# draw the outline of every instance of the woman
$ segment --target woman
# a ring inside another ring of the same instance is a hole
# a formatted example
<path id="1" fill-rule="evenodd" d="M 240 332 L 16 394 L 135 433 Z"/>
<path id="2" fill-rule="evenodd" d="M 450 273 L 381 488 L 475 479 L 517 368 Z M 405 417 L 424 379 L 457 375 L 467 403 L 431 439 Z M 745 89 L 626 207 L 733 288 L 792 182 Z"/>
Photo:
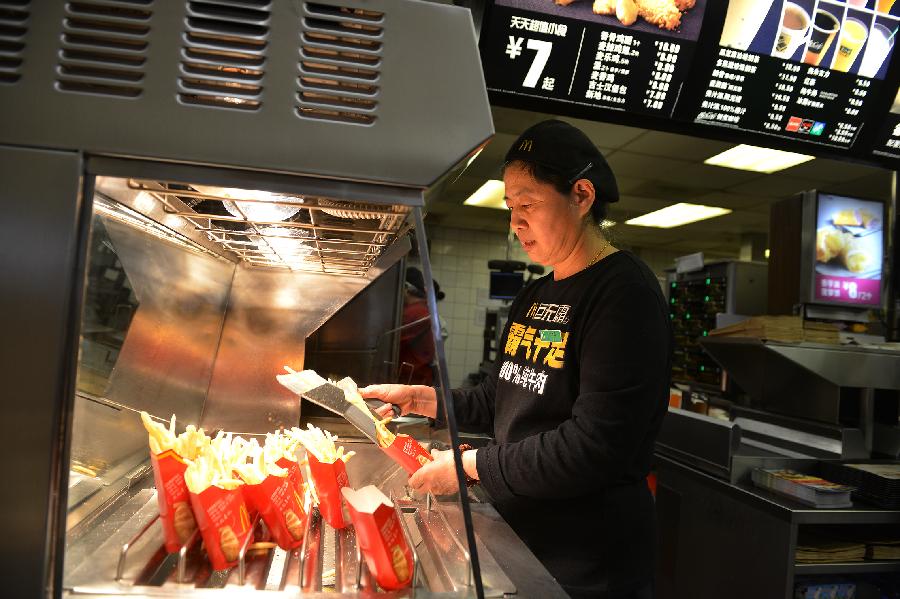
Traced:
<path id="1" fill-rule="evenodd" d="M 609 203 L 619 200 L 615 179 L 601 153 L 581 131 L 563 122 L 551 119 L 531 127 L 513 144 L 506 157 L 504 180 L 512 229 L 532 261 L 554 268 L 552 273 L 527 285 L 511 306 L 503 347 L 494 374 L 476 388 L 453 390 L 455 413 L 461 428 L 488 430 L 495 439 L 491 445 L 462 454 L 466 476 L 478 480 L 499 512 L 572 597 L 651 598 L 656 533 L 653 500 L 646 483 L 654 443 L 667 403 L 672 340 L 667 308 L 655 276 L 635 255 L 615 249 L 599 230 Z M 363 395 L 399 405 L 402 412 L 438 417 L 435 389 L 423 386 L 375 385 L 362 390 Z M 413 475 L 408 483 L 415 489 L 442 494 L 458 491 L 451 452 L 437 452 L 435 461 Z"/>

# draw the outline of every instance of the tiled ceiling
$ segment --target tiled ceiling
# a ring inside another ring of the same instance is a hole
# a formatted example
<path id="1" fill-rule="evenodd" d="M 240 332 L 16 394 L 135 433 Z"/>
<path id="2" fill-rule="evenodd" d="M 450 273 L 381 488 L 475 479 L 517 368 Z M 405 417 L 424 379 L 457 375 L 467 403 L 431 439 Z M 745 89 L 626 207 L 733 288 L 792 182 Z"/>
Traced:
<path id="1" fill-rule="evenodd" d="M 617 245 L 685 253 L 699 250 L 716 257 L 738 257 L 743 240 L 769 232 L 769 205 L 803 190 L 817 188 L 833 192 L 885 200 L 890 198 L 891 173 L 886 170 L 858 164 L 825 159 L 818 159 L 769 175 L 705 165 L 704 160 L 733 146 L 728 143 L 662 132 L 563 117 L 584 131 L 604 153 L 617 177 L 622 201 L 611 207 L 610 218 L 619 222 L 683 200 L 733 209 L 729 215 L 667 230 L 616 224 L 612 233 Z M 505 152 L 522 131 L 531 125 L 554 115 L 494 107 L 495 138 L 461 176 L 434 189 L 431 195 L 428 220 L 430 224 L 502 231 L 508 227 L 508 212 L 464 205 L 465 199 L 488 179 L 498 177 Z"/>

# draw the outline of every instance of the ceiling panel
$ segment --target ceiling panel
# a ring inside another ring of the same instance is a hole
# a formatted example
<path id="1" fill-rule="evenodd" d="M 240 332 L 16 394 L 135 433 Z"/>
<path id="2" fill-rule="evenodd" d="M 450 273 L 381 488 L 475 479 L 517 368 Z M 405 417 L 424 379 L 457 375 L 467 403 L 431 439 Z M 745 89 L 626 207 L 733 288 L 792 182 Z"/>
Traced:
<path id="1" fill-rule="evenodd" d="M 759 179 L 761 174 L 746 171 L 708 165 L 699 163 L 684 166 L 667 174 L 665 178 L 666 182 L 680 185 L 691 186 L 701 189 L 724 189 Z"/>
<path id="2" fill-rule="evenodd" d="M 710 206 L 714 206 L 738 210 L 768 214 L 772 202 L 777 201 L 773 198 L 761 198 L 757 196 L 742 194 L 723 192 L 712 192 L 696 197 L 697 203 Z"/>
<path id="3" fill-rule="evenodd" d="M 678 170 L 691 165 L 689 161 L 672 158 L 648 157 L 646 155 L 623 151 L 616 151 L 607 156 L 607 160 L 616 176 L 622 176 L 646 179 L 661 179 Z"/>
<path id="4" fill-rule="evenodd" d="M 813 179 L 804 179 L 772 174 L 763 176 L 750 182 L 728 187 L 728 191 L 759 197 L 773 197 L 784 199 L 804 190 L 815 189 L 817 181 Z"/>
<path id="5" fill-rule="evenodd" d="M 883 172 L 868 176 L 848 182 L 838 183 L 830 183 L 821 187 L 825 191 L 844 194 L 851 196 L 856 196 L 889 201 L 891 193 L 891 174 L 887 170 Z"/>
<path id="6" fill-rule="evenodd" d="M 884 175 L 886 171 L 873 167 L 847 162 L 825 159 L 817 159 L 786 169 L 778 174 L 791 177 L 805 178 L 825 182 L 843 182 L 873 175 Z"/>
<path id="7" fill-rule="evenodd" d="M 677 156 L 688 160 L 701 161 L 733 147 L 731 143 L 695 138 L 687 136 L 655 131 L 647 131 L 623 147 L 624 150 L 653 156 L 666 157 Z"/>

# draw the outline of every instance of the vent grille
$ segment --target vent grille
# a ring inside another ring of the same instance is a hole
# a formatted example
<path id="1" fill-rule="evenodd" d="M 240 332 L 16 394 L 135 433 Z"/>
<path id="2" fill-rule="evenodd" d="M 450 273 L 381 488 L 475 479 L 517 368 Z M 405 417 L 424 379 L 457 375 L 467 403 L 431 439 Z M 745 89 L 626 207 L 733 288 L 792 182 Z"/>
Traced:
<path id="1" fill-rule="evenodd" d="M 132 98 L 140 96 L 143 90 L 144 66 L 147 59 L 148 37 L 152 12 L 150 8 L 153 0 L 91 0 L 78 2 L 67 2 L 63 29 L 62 44 L 57 71 L 57 88 L 64 92 L 87 93 Z"/>
<path id="2" fill-rule="evenodd" d="M 366 125 L 373 124 L 377 117 L 384 17 L 384 13 L 363 9 L 306 2 L 302 24 L 299 69 L 298 113 L 300 117 Z"/>
<path id="3" fill-rule="evenodd" d="M 182 58 L 178 97 L 183 103 L 254 111 L 261 107 L 262 85 L 269 30 L 270 0 L 213 0 L 188 2 L 188 15 L 186 20 L 185 43 Z"/>
<path id="4" fill-rule="evenodd" d="M 14 83 L 20 79 L 25 47 L 25 37 L 27 32 L 29 0 L 0 0 L 0 83 Z"/>

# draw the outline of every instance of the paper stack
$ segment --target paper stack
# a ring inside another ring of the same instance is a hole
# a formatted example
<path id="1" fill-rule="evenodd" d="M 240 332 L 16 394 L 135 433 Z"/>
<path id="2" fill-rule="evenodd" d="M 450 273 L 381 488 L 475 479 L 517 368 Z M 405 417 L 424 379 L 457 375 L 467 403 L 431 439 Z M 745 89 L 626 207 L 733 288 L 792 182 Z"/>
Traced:
<path id="1" fill-rule="evenodd" d="M 808 342 L 838 344 L 839 340 L 837 325 L 810 321 L 804 321 L 798 316 L 758 316 L 752 317 L 735 324 L 710 331 L 709 336 L 752 337 L 762 339 L 787 342 Z"/>
<path id="2" fill-rule="evenodd" d="M 753 470 L 751 477 L 753 482 L 758 486 L 793 499 L 816 508 L 835 508 L 852 507 L 852 502 L 850 496 L 854 488 L 849 486 L 834 483 L 815 476 L 799 473 L 791 470 L 758 468 Z"/>

